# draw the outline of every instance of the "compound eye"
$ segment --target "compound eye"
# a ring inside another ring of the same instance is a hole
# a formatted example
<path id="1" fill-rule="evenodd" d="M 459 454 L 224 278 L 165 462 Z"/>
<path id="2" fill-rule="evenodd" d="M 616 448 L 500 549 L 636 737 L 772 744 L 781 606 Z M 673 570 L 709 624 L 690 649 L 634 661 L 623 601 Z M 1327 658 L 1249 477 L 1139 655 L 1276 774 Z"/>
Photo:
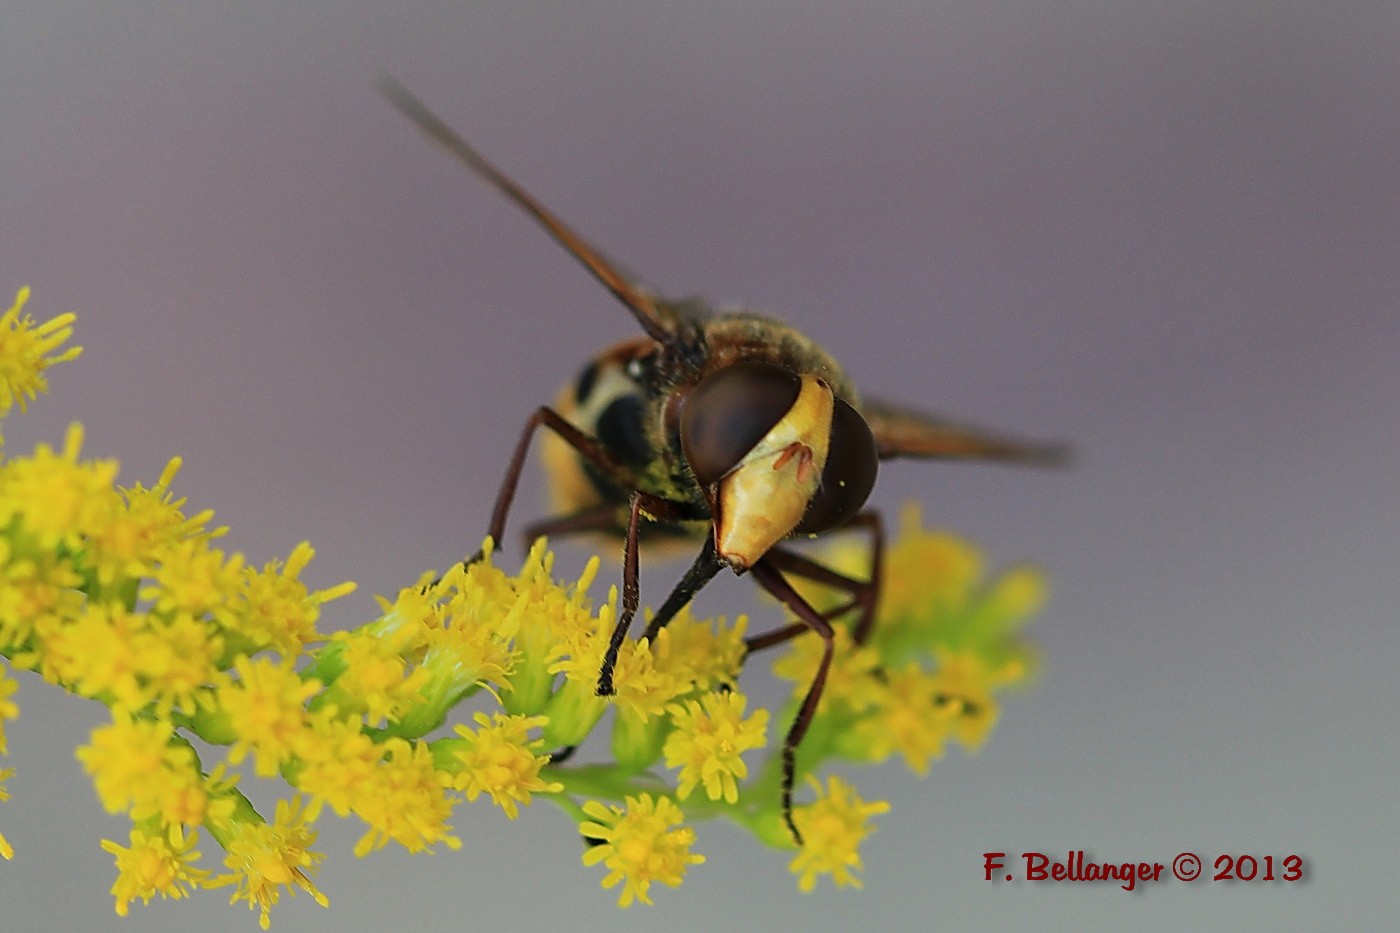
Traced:
<path id="1" fill-rule="evenodd" d="M 878 457 L 874 437 L 865 420 L 851 405 L 838 397 L 834 399 L 832 426 L 827 459 L 819 486 L 795 532 L 803 534 L 816 533 L 840 526 L 860 510 L 873 487 L 878 470 Z"/>
<path id="2" fill-rule="evenodd" d="M 701 486 L 709 486 L 731 471 L 786 414 L 797 400 L 802 380 L 794 373 L 778 365 L 756 362 L 741 362 L 724 367 L 705 377 L 687 396 L 681 413 L 680 434 L 684 455 Z"/>

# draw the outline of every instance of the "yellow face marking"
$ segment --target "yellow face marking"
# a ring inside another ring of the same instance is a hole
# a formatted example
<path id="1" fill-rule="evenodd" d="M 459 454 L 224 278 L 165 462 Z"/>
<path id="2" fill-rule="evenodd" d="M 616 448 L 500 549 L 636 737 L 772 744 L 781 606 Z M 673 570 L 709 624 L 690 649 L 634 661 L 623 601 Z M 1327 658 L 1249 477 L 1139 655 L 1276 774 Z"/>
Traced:
<path id="1" fill-rule="evenodd" d="M 798 525 L 816 491 L 828 453 L 834 400 L 830 387 L 821 379 L 810 374 L 802 376 L 802 385 L 793 406 L 736 467 L 719 481 L 719 504 L 715 543 L 720 556 L 737 570 L 747 569 Z"/>

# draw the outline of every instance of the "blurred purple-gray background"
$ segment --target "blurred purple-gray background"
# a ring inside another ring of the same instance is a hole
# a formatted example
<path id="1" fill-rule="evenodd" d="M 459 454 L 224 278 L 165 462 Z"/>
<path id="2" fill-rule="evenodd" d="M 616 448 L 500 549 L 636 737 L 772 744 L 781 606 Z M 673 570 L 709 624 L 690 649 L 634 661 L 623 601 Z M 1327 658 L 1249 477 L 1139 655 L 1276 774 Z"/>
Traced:
<path id="1" fill-rule="evenodd" d="M 475 547 L 517 427 L 595 348 L 633 332 L 626 314 L 531 223 L 422 139 L 371 87 L 378 70 L 394 73 L 584 234 L 658 288 L 776 312 L 828 346 L 867 390 L 1028 435 L 1073 440 L 1081 458 L 1069 472 L 892 463 L 874 497 L 888 511 L 914 498 L 930 520 L 978 540 L 996 564 L 1030 558 L 1049 569 L 1055 596 L 1032 630 L 1046 657 L 1040 686 L 1007 699 L 1002 722 L 979 757 L 952 753 L 921 782 L 896 765 L 856 774 L 863 792 L 894 807 L 864 847 L 866 889 L 799 895 L 780 854 L 721 824 L 698 827 L 707 862 L 652 906 L 618 912 L 558 811 L 533 806 L 514 824 L 483 803 L 457 810 L 464 851 L 352 858 L 358 823 L 322 819 L 328 912 L 301 896 L 274 911 L 274 929 L 850 929 L 1098 927 L 1253 929 L 1382 928 L 1396 916 L 1400 502 L 1400 5 L 1379 3 L 518 4 L 458 2 L 166 3 L 11 0 L 0 12 L 0 290 L 32 284 L 37 317 L 75 310 L 84 358 L 52 372 L 53 394 L 4 426 L 12 454 L 84 422 L 89 455 L 119 457 L 124 481 L 152 481 L 169 455 L 186 457 L 176 490 L 232 527 L 227 543 L 260 563 L 311 539 L 313 585 L 358 579 L 362 591 L 329 610 L 327 627 L 352 626 L 374 612 L 370 598 Z M 19 854 L 0 866 L 0 924 L 7 930 L 115 928 L 102 836 L 125 839 L 124 823 L 103 813 L 71 752 L 104 711 L 24 676 L 8 765 L 18 768 L 0 824 Z M 1166 882 L 1128 893 L 1114 886 L 983 882 L 981 852 L 1035 850 L 1167 863 L 1178 851 L 1306 857 L 1305 883 Z M 256 918 L 211 892 L 135 911 L 122 929 L 255 929 Z M 773 613 L 732 580 L 701 599 L 704 611 Z M 541 516 L 538 469 L 530 469 L 518 516 Z M 651 601 L 681 568 L 643 572 Z M 566 548 L 560 567 L 576 573 L 583 554 Z"/>

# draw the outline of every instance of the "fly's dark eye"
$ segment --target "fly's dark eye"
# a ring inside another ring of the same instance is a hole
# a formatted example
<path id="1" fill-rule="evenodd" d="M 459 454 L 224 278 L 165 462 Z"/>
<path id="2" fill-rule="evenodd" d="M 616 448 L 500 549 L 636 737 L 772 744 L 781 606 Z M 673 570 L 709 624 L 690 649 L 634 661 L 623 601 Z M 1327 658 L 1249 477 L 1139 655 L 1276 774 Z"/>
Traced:
<path id="1" fill-rule="evenodd" d="M 827 458 L 819 487 L 795 532 L 800 533 L 815 533 L 839 526 L 851 518 L 864 504 L 874 484 L 878 469 L 878 458 L 873 434 L 862 416 L 838 396 L 834 401 L 832 427 Z"/>
<path id="2" fill-rule="evenodd" d="M 683 452 L 696 478 L 702 486 L 709 486 L 735 467 L 793 406 L 801 390 L 801 380 L 795 373 L 776 365 L 754 362 L 741 362 L 720 369 L 704 378 L 687 396 L 681 414 L 680 430 Z"/>

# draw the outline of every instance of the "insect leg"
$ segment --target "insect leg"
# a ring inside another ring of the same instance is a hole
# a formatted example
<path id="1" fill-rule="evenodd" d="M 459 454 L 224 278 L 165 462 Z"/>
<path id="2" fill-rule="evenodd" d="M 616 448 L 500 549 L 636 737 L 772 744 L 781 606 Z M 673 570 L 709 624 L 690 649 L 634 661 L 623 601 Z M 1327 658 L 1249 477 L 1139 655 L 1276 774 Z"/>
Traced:
<path id="1" fill-rule="evenodd" d="M 609 696 L 615 693 L 613 676 L 619 651 L 639 604 L 639 579 L 637 538 L 643 493 L 635 490 L 631 496 L 624 548 L 622 605 L 602 663 L 596 693 L 600 696 Z"/>
<path id="2" fill-rule="evenodd" d="M 869 580 L 860 581 L 840 573 L 803 554 L 780 547 L 771 549 L 767 556 L 778 569 L 848 593 L 853 597 L 850 601 L 822 614 L 828 620 L 838 617 L 853 609 L 860 608 L 860 613 L 852 632 L 855 644 L 864 644 L 873 626 L 883 573 L 885 539 L 882 519 L 877 511 L 868 510 L 858 513 L 843 528 L 859 526 L 867 530 L 871 538 L 871 575 Z M 786 641 L 807 628 L 803 623 L 796 623 L 747 639 L 746 644 L 751 653 Z"/>
<path id="3" fill-rule="evenodd" d="M 779 570 L 769 563 L 769 559 L 767 555 L 752 566 L 751 571 L 760 585 L 794 612 L 808 628 L 817 633 L 823 642 L 823 653 L 816 672 L 784 741 L 782 756 L 782 807 L 785 821 L 795 840 L 800 846 L 802 838 L 795 825 L 792 813 L 792 800 L 796 766 L 795 759 L 796 750 L 811 725 L 829 673 L 834 649 L 834 632 L 830 624 L 799 594 L 794 590 Z"/>
<path id="4" fill-rule="evenodd" d="M 531 440 L 536 430 L 542 425 L 551 429 L 576 450 L 600 468 L 610 473 L 632 479 L 624 467 L 615 461 L 601 444 L 577 428 L 548 406 L 540 406 L 527 421 L 509 464 L 492 512 L 488 533 L 495 542 L 501 541 L 509 511 L 518 485 Z M 631 487 L 631 481 L 624 484 Z"/>
<path id="5" fill-rule="evenodd" d="M 534 523 L 527 528 L 523 535 L 527 547 L 540 537 L 550 537 L 597 532 L 616 531 L 618 524 L 618 507 L 611 503 L 604 503 L 574 512 L 556 516 Z"/>
<path id="6" fill-rule="evenodd" d="M 550 429 L 596 467 L 603 471 L 619 485 L 625 488 L 635 488 L 636 482 L 631 472 L 614 458 L 601 443 L 576 427 L 549 406 L 540 406 L 528 419 L 508 466 L 493 509 L 488 533 L 497 545 L 501 542 L 510 508 L 513 501 L 528 452 L 530 442 L 536 430 L 542 426 Z M 465 563 L 473 563 L 483 557 L 479 551 Z"/>
<path id="7" fill-rule="evenodd" d="M 717 555 L 713 534 L 706 533 L 700 553 L 651 620 L 644 635 L 652 643 L 659 632 L 679 611 L 684 608 L 699 590 L 714 577 L 724 565 Z"/>
<path id="8" fill-rule="evenodd" d="M 647 627 L 644 637 L 650 642 L 654 642 L 659 632 L 724 565 L 717 557 L 712 535 L 707 535 L 699 555 L 659 609 Z M 619 650 L 632 616 L 627 610 L 624 598 L 624 617 L 620 618 L 605 656 L 600 673 L 598 695 L 611 695 L 614 691 L 613 676 Z M 631 533 L 629 521 L 629 538 Z"/>
<path id="9" fill-rule="evenodd" d="M 797 622 L 768 632 L 758 636 L 753 636 L 745 640 L 746 655 L 783 643 L 809 630 L 809 626 L 804 622 Z"/>
<path id="10" fill-rule="evenodd" d="M 883 521 L 879 512 L 872 509 L 859 512 L 847 523 L 846 527 L 860 526 L 866 529 L 870 536 L 871 560 L 870 580 L 866 591 L 868 595 L 853 633 L 854 642 L 858 645 L 865 643 L 873 626 L 883 580 L 885 533 Z"/>

